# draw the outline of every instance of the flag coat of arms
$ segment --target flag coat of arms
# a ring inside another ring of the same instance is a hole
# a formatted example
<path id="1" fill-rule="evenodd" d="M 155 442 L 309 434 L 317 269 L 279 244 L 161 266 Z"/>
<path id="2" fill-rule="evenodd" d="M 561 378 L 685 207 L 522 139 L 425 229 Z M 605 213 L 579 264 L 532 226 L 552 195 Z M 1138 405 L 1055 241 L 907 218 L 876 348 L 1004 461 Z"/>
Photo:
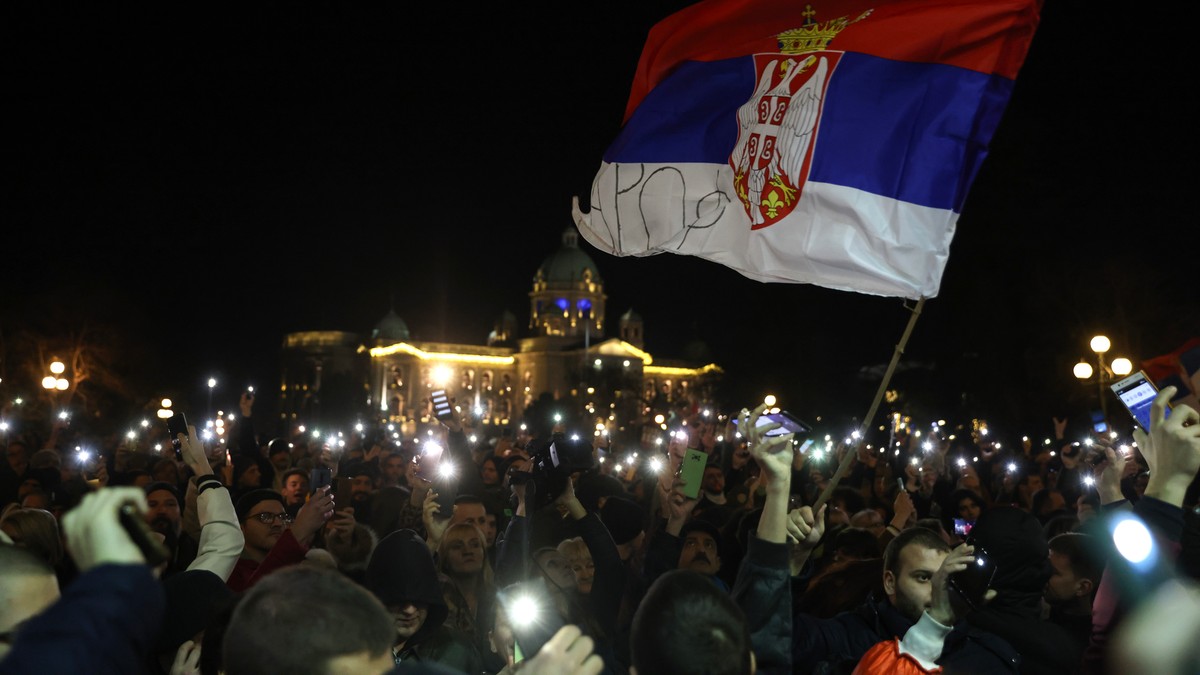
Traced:
<path id="1" fill-rule="evenodd" d="M 575 222 L 584 238 L 599 249 L 618 256 L 678 253 L 709 259 L 759 281 L 805 283 L 870 294 L 914 298 L 936 296 L 961 208 L 1004 110 L 1038 22 L 1041 0 L 830 0 L 807 5 L 783 0 L 704 0 L 664 19 L 650 31 L 635 77 L 622 130 L 606 152 L 591 191 L 589 212 L 574 207 Z"/>

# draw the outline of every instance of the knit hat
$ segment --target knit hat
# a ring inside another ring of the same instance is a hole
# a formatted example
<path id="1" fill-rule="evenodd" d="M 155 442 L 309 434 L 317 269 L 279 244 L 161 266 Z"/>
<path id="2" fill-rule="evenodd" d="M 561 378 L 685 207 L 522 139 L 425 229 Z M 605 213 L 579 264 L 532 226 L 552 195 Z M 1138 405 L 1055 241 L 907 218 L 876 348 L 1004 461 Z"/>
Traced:
<path id="1" fill-rule="evenodd" d="M 169 482 L 163 481 L 156 481 L 148 484 L 144 487 L 144 493 L 147 497 L 154 492 L 163 490 L 170 491 L 182 508 L 183 501 L 177 487 Z"/>
<path id="2" fill-rule="evenodd" d="M 601 498 L 624 495 L 628 494 L 623 485 L 619 480 L 611 476 L 604 475 L 598 472 L 588 472 L 580 477 L 574 487 L 576 496 L 587 511 L 595 511 L 598 507 Z"/>
<path id="3" fill-rule="evenodd" d="M 166 611 L 155 650 L 157 654 L 174 653 L 182 643 L 193 638 L 196 634 L 205 629 L 211 620 L 234 595 L 222 579 L 210 571 L 197 569 L 180 572 L 168 577 L 162 582 L 166 600 Z"/>
<path id="4" fill-rule="evenodd" d="M 992 508 L 982 513 L 972 529 L 968 539 L 969 543 L 984 549 L 996 564 L 996 572 L 990 586 L 998 591 L 1033 592 L 1041 593 L 1052 572 L 1048 558 L 1048 547 L 1043 532 L 1042 524 L 1032 514 L 1011 506 L 1001 506 Z"/>
<path id="5" fill-rule="evenodd" d="M 258 504 L 264 501 L 271 500 L 275 500 L 285 507 L 286 505 L 281 494 L 273 490 L 267 489 L 255 489 L 241 496 L 237 501 L 235 508 L 239 523 L 244 522 L 253 508 Z"/>
<path id="6" fill-rule="evenodd" d="M 634 539 L 644 530 L 645 510 L 633 500 L 621 497 L 610 497 L 600 510 L 600 517 L 616 544 L 620 545 L 628 543 Z"/>

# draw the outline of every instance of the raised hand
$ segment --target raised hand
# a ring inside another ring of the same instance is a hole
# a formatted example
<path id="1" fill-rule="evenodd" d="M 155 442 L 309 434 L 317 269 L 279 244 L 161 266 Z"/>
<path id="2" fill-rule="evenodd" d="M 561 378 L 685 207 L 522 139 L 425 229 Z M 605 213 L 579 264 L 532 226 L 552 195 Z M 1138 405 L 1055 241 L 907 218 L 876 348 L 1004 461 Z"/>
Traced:
<path id="1" fill-rule="evenodd" d="M 748 448 L 762 470 L 760 475 L 768 490 L 788 489 L 790 483 L 793 460 L 793 433 L 774 436 L 766 435 L 771 431 L 777 429 L 782 425 L 774 423 L 758 427 L 758 421 L 768 407 L 763 403 L 750 412 L 744 409 L 739 413 L 739 428 L 744 429 Z"/>
<path id="2" fill-rule="evenodd" d="M 1145 495 L 1179 506 L 1182 504 L 1187 487 L 1200 469 L 1200 413 L 1187 405 L 1180 405 L 1173 409 L 1168 418 L 1166 414 L 1168 404 L 1177 391 L 1176 386 L 1163 387 L 1154 400 L 1150 412 L 1151 429 L 1149 435 L 1136 428 L 1134 434 L 1141 452 L 1150 467 L 1150 476 Z"/>
<path id="3" fill-rule="evenodd" d="M 825 529 L 825 515 L 827 504 L 824 504 L 815 515 L 810 506 L 804 506 L 793 510 L 788 513 L 787 529 L 788 533 L 788 541 L 797 547 L 809 551 L 813 550 L 823 537 Z"/>
<path id="4" fill-rule="evenodd" d="M 437 494 L 432 488 L 426 495 L 422 513 L 422 519 L 427 535 L 427 542 L 431 550 L 436 551 L 449 525 L 450 519 L 446 517 L 440 517 L 441 506 L 436 502 Z"/>
<path id="5" fill-rule="evenodd" d="M 308 502 L 300 508 L 291 527 L 292 534 L 299 542 L 306 545 L 310 543 L 315 535 L 334 514 L 334 502 L 333 497 L 329 492 L 329 486 L 324 486 L 312 495 Z"/>

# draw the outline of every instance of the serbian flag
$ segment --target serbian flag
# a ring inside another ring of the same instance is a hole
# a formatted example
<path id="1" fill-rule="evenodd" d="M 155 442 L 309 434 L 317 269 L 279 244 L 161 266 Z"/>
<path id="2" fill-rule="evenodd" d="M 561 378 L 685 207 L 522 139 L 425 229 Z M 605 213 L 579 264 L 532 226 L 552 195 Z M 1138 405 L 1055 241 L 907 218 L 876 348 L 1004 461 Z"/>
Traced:
<path id="1" fill-rule="evenodd" d="M 666 252 L 696 256 L 720 263 L 759 281 L 805 283 L 868 294 L 914 298 L 936 296 L 961 208 L 1004 110 L 1038 22 L 1041 0 L 829 0 L 807 4 L 783 0 L 704 0 L 662 20 L 650 32 L 637 69 L 622 131 L 607 151 L 592 187 L 588 214 L 575 203 L 572 214 L 583 237 L 599 249 L 618 256 L 643 256 Z"/>

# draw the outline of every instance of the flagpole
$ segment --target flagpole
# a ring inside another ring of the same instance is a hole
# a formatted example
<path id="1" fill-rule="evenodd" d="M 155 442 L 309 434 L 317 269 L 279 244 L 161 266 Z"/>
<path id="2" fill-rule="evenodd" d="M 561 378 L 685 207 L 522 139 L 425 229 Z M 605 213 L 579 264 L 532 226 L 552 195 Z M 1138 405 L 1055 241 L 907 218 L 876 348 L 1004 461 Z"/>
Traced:
<path id="1" fill-rule="evenodd" d="M 867 429 L 873 422 L 874 417 L 889 385 L 892 376 L 915 325 L 922 311 L 926 298 L 921 297 L 913 308 L 905 330 L 896 346 L 891 360 L 876 393 L 868 412 L 862 421 L 858 430 L 858 442 L 842 459 L 833 476 L 812 507 L 814 513 L 829 500 L 833 491 L 849 469 L 865 441 Z"/>

